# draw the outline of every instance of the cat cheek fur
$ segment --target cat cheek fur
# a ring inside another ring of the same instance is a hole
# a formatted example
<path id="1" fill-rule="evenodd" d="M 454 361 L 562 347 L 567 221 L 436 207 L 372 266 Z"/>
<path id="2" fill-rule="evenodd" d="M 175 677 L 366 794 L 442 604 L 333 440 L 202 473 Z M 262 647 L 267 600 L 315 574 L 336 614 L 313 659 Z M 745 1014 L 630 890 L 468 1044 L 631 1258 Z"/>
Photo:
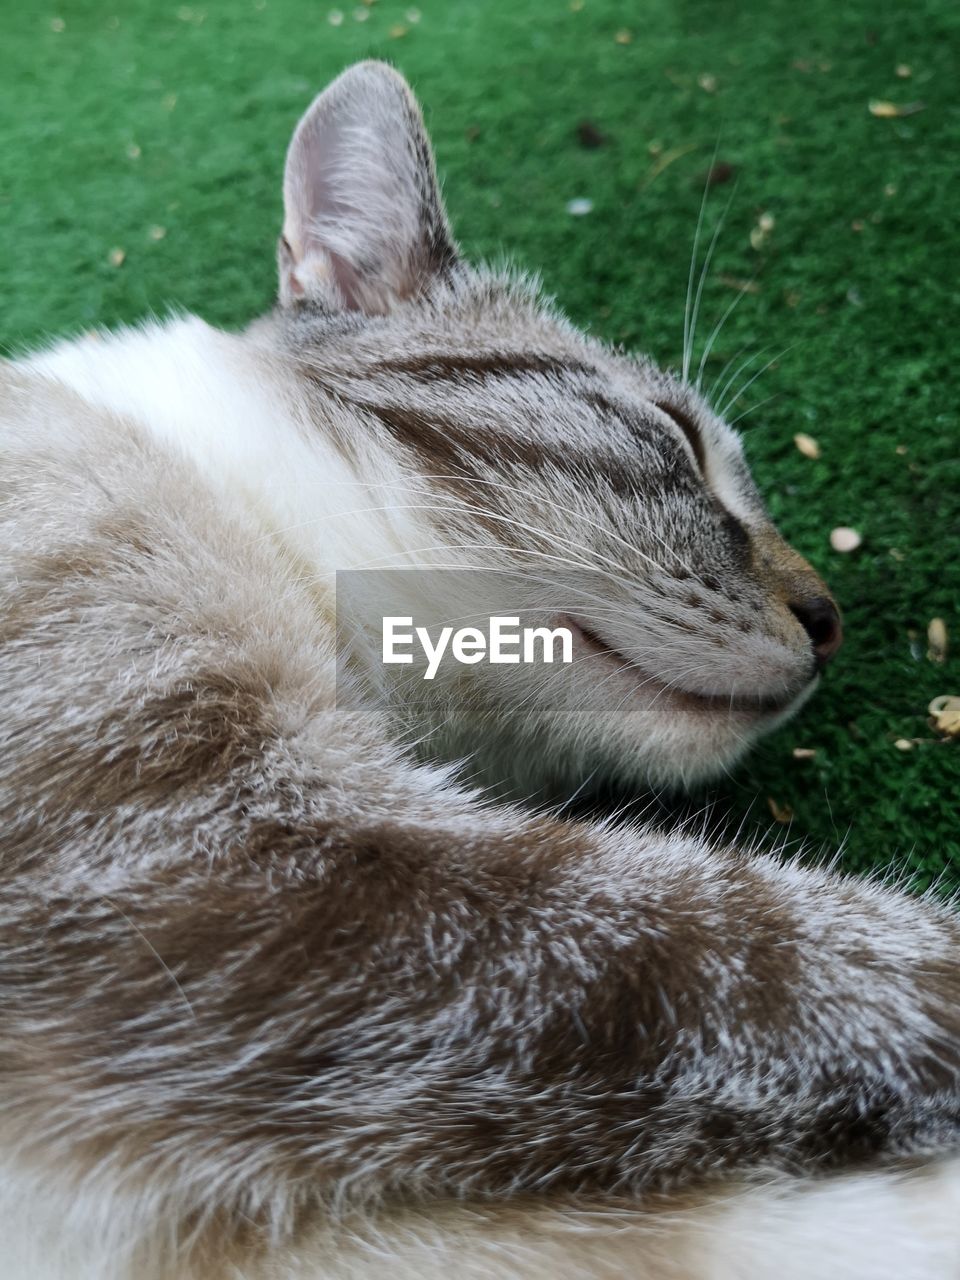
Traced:
<path id="1" fill-rule="evenodd" d="M 452 553 L 468 538 L 490 569 L 574 542 L 588 565 L 615 563 L 609 603 L 626 624 L 602 639 L 676 695 L 636 693 L 628 715 L 596 697 L 589 721 L 543 694 L 540 757 L 517 732 L 507 687 L 469 681 L 452 731 L 496 771 L 551 768 L 551 759 L 674 778 L 715 764 L 811 691 L 811 647 L 790 605 L 825 588 L 776 537 L 750 481 L 736 437 L 689 386 L 580 335 L 521 281 L 468 268 L 453 251 L 421 122 L 409 90 L 390 69 L 366 64 L 343 75 L 310 109 L 290 148 L 278 311 L 236 336 L 189 318 L 58 347 L 0 371 L 0 911 L 0 1222 L 16 1280 L 350 1280 L 448 1274 L 514 1280 L 633 1276 L 633 1280 L 951 1280 L 957 1274 L 960 1116 L 960 923 L 945 906 L 793 863 L 642 827 L 559 822 L 465 789 L 448 763 L 416 759 L 395 736 L 405 708 L 336 684 L 333 571 L 375 561 L 431 566 L 424 546 Z M 486 742 L 468 737 L 474 702 L 500 705 Z M 736 702 L 746 694 L 783 707 L 760 717 Z"/>

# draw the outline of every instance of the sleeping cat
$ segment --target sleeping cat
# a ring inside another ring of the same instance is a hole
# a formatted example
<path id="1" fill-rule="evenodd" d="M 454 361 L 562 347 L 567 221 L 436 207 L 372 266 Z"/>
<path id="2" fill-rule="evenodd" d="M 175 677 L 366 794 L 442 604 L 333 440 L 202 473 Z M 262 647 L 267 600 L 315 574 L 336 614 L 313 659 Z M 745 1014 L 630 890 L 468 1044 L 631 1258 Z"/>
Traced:
<path id="1" fill-rule="evenodd" d="M 58 346 L 0 369 L 0 895 L 0 1219 L 4 1280 L 311 1280 L 442 1277 L 738 1280 L 960 1276 L 960 922 L 945 906 L 677 832 L 569 820 L 489 794 L 496 778 L 512 791 L 698 777 L 724 766 L 806 699 L 840 641 L 840 621 L 825 585 L 772 528 L 735 436 L 688 383 L 581 335 L 521 281 L 467 266 L 450 236 L 419 111 L 400 76 L 369 62 L 348 70 L 311 105 L 288 150 L 278 307 L 240 335 L 217 331 L 193 316 Z M 464 665 L 437 678 L 444 732 L 434 735 L 421 681 L 379 679 L 375 600 L 360 594 L 353 647 L 337 679 L 336 571 L 399 568 L 400 613 L 434 582 L 546 565 L 590 571 L 592 583 L 564 611 L 576 653 L 565 672 L 526 673 L 522 706 L 511 670 Z"/>

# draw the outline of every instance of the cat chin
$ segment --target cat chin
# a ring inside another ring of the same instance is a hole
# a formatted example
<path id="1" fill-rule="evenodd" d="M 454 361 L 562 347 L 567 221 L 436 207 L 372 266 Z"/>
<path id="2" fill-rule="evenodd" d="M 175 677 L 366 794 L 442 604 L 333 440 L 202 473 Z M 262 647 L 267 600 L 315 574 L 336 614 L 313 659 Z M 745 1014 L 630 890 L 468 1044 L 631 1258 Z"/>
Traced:
<path id="1" fill-rule="evenodd" d="M 718 778 L 740 762 L 757 740 L 785 725 L 812 696 L 820 680 L 815 677 L 787 702 L 773 709 L 758 698 L 753 705 L 747 698 L 701 697 L 671 690 L 668 686 L 644 689 L 628 700 L 614 696 L 604 706 L 595 699 L 590 714 L 569 727 L 567 757 L 582 778 L 597 764 L 586 767 L 585 761 L 602 759 L 604 779 L 637 786 L 655 786 L 681 789 Z"/>
<path id="2" fill-rule="evenodd" d="M 719 699 L 713 708 L 708 709 L 694 703 L 686 710 L 682 699 L 674 700 L 659 713 L 649 703 L 638 716 L 637 732 L 644 736 L 636 752 L 636 765 L 626 767 L 636 781 L 681 789 L 712 780 L 726 773 L 741 761 L 758 739 L 784 725 L 798 712 L 815 691 L 818 681 L 814 679 L 786 705 L 775 711 L 750 712 L 745 708 L 727 712 Z M 621 736 L 621 742 L 630 730 L 629 717 Z M 630 758 L 628 752 L 622 752 L 621 757 L 627 763 Z"/>
<path id="3" fill-rule="evenodd" d="M 590 717 L 580 717 L 577 723 L 565 722 L 556 736 L 558 744 L 552 755 L 559 762 L 566 786 L 586 785 L 586 780 L 622 789 L 668 788 L 679 791 L 721 777 L 738 764 L 759 738 L 780 728 L 796 714 L 813 694 L 819 681 L 816 677 L 780 710 L 749 712 L 745 707 L 730 711 L 719 698 L 711 703 L 662 698 L 654 694 L 632 706 L 612 698 L 609 707 L 593 706 Z"/>
<path id="4" fill-rule="evenodd" d="M 438 679 L 432 688 L 417 681 L 402 683 L 393 692 L 431 689 L 424 701 L 390 708 L 425 758 L 457 761 L 464 779 L 527 799 L 608 787 L 637 792 L 653 787 L 679 790 L 714 779 L 734 768 L 759 738 L 779 728 L 798 712 L 816 689 L 819 678 L 812 679 L 788 702 L 772 710 L 759 700 L 701 697 L 673 691 L 662 682 L 624 688 L 594 680 L 576 688 L 563 681 L 562 668 L 540 673 L 540 681 L 523 680 L 522 668 L 474 669 L 473 678 L 461 685 Z"/>
<path id="5" fill-rule="evenodd" d="M 427 731 L 421 738 L 427 756 L 457 760 L 463 780 L 490 789 L 491 793 L 551 805 L 609 790 L 627 796 L 653 789 L 679 792 L 728 773 L 744 757 L 759 737 L 784 723 L 812 693 L 812 686 L 777 715 L 739 716 L 733 720 L 726 714 L 676 713 L 664 703 L 626 708 L 613 699 L 607 708 L 592 700 L 589 709 L 546 708 L 542 705 L 524 721 L 474 705 L 471 714 L 448 716 L 434 735 Z M 478 724 L 483 723 L 484 733 L 477 735 Z"/>
<path id="6" fill-rule="evenodd" d="M 666 788 L 681 791 L 723 775 L 740 762 L 764 730 L 760 724 L 734 729 L 728 724 L 704 724 L 699 720 L 686 726 L 675 721 L 659 729 L 654 728 L 642 744 L 638 744 L 632 755 L 627 751 L 611 762 L 612 771 L 620 775 L 621 785 L 628 781 L 632 786 Z"/>

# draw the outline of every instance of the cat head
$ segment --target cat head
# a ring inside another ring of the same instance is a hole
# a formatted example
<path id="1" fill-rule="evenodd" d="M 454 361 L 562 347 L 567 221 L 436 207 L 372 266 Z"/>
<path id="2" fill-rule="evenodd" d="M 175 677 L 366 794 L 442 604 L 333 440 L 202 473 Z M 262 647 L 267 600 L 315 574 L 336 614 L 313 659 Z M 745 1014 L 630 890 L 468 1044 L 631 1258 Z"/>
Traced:
<path id="1" fill-rule="evenodd" d="M 526 575 L 529 596 L 511 595 L 510 609 L 570 630 L 575 660 L 564 669 L 523 670 L 486 663 L 444 669 L 427 693 L 407 672 L 388 689 L 393 702 L 417 708 L 408 718 L 444 726 L 436 741 L 445 754 L 479 753 L 488 761 L 523 761 L 524 785 L 535 785 L 543 774 L 584 777 L 591 771 L 661 780 L 688 780 L 728 765 L 757 736 L 799 708 L 841 642 L 840 616 L 822 580 L 776 531 L 751 478 L 738 436 L 688 382 L 577 332 L 528 285 L 465 264 L 450 234 L 420 113 L 404 79 L 384 64 L 364 63 L 348 70 L 314 101 L 295 131 L 286 161 L 284 230 L 279 245 L 280 324 L 311 392 L 316 429 L 328 431 L 335 403 L 341 451 L 353 458 L 360 478 L 377 471 L 382 505 L 415 511 L 415 533 L 392 566 L 419 565 L 433 617 L 463 616 L 449 573 L 427 573 L 430 564 Z"/>

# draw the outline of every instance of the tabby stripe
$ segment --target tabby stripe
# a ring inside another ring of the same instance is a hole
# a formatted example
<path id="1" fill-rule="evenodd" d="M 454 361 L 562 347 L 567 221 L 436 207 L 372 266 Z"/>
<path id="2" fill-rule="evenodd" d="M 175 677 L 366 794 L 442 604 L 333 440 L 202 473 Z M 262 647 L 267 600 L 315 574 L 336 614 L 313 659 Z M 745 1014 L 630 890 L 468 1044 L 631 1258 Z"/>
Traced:
<path id="1" fill-rule="evenodd" d="M 381 372 L 405 375 L 421 381 L 455 380 L 460 377 L 469 376 L 482 380 L 492 377 L 498 378 L 531 375 L 563 377 L 569 374 L 598 377 L 599 373 L 596 368 L 578 361 L 567 361 L 544 353 L 528 352 L 494 351 L 475 355 L 460 353 L 427 353 L 411 357 L 390 359 L 378 362 L 376 369 Z"/>

